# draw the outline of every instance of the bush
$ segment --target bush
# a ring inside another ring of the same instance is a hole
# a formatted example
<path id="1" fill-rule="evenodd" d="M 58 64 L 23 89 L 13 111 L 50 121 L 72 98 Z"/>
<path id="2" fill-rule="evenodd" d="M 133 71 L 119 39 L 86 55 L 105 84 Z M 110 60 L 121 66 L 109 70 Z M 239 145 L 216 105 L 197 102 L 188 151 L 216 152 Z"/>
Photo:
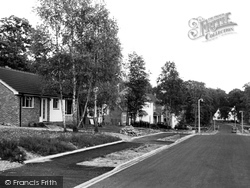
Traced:
<path id="1" fill-rule="evenodd" d="M 140 122 L 135 122 L 131 125 L 134 127 L 138 127 L 149 128 L 150 127 L 150 123 L 149 122 L 139 121 Z"/>
<path id="2" fill-rule="evenodd" d="M 22 151 L 19 149 L 18 144 L 17 142 L 10 140 L 8 140 L 4 139 L 0 141 L 0 156 L 2 160 L 8 160 L 14 162 L 23 162 L 25 160 L 26 154 Z"/>
<path id="3" fill-rule="evenodd" d="M 43 122 L 39 122 L 37 123 L 33 121 L 32 121 L 28 123 L 28 127 L 45 127 L 45 124 Z"/>

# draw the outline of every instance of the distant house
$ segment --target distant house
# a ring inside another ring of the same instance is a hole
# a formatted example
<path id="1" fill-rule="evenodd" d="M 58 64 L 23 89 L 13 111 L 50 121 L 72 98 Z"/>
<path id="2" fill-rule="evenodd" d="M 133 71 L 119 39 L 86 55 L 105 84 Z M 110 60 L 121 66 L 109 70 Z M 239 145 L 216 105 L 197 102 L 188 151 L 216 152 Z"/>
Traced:
<path id="1" fill-rule="evenodd" d="M 225 120 L 230 121 L 238 121 L 237 116 L 236 110 L 235 107 L 235 105 L 228 114 L 228 118 Z"/>
<path id="2" fill-rule="evenodd" d="M 137 122 L 141 121 L 150 123 L 151 124 L 163 123 L 167 123 L 166 112 L 164 112 L 164 109 L 162 105 L 156 103 L 157 100 L 155 95 L 151 94 L 147 94 L 147 101 L 143 107 L 139 112 L 136 118 Z M 119 104 L 121 103 L 119 101 L 113 110 L 107 108 L 106 116 L 105 114 L 104 118 L 104 122 L 113 124 L 118 125 L 126 125 L 126 124 L 130 125 L 131 123 L 131 119 L 127 117 L 127 108 L 125 107 L 122 108 Z M 177 123 L 177 118 L 173 115 L 172 114 L 171 121 L 171 125 L 174 129 L 174 127 L 178 122 Z M 118 100 L 122 100 L 121 97 L 125 95 L 127 91 L 127 88 L 125 88 L 119 92 L 121 99 Z"/>
<path id="3" fill-rule="evenodd" d="M 144 112 L 142 116 L 138 115 L 137 120 L 138 121 L 143 121 L 147 122 L 151 124 L 155 124 L 160 123 L 168 124 L 167 117 L 167 113 L 164 109 L 164 106 L 157 104 L 157 99 L 155 95 L 151 94 L 147 94 L 147 97 L 148 101 L 144 106 L 142 110 Z M 170 119 L 171 117 L 170 125 L 173 129 L 178 123 L 177 117 L 173 114 L 172 113 Z"/>
<path id="4" fill-rule="evenodd" d="M 151 124 L 163 123 L 166 122 L 165 114 L 163 112 L 163 107 L 155 102 L 157 101 L 156 97 L 152 94 L 147 94 L 147 101 L 141 111 L 142 113 L 139 112 L 139 114 L 136 120 L 137 121 L 142 121 L 147 122 Z"/>
<path id="5" fill-rule="evenodd" d="M 50 94 L 42 94 L 42 82 L 40 76 L 31 73 L 5 68 L 0 67 L 0 124 L 9 124 L 17 126 L 26 126 L 30 123 L 45 122 L 62 122 L 62 107 L 59 99 L 57 96 Z M 65 108 L 66 121 L 72 121 L 72 99 L 63 99 L 63 108 Z"/>
<path id="6" fill-rule="evenodd" d="M 221 113 L 219 109 L 215 112 L 215 113 L 213 117 L 213 121 L 214 120 L 220 121 L 224 119 L 221 118 Z"/>

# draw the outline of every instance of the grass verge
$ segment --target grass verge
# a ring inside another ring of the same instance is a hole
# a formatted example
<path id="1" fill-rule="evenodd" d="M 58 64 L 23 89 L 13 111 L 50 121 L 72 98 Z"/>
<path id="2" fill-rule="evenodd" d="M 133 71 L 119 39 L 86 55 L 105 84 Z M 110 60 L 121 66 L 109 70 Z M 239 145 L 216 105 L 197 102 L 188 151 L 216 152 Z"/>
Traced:
<path id="1" fill-rule="evenodd" d="M 2 136 L 0 139 L 0 158 L 3 160 L 7 160 L 12 162 L 16 161 L 17 162 L 23 162 L 26 158 L 26 151 L 43 156 L 60 153 L 77 149 L 98 145 L 116 141 L 121 140 L 117 137 L 114 137 L 109 135 L 99 134 L 83 133 L 79 132 L 79 133 L 68 132 L 64 133 L 65 132 L 59 132 L 42 130 L 37 130 L 17 128 L 0 128 L 0 133 Z"/>

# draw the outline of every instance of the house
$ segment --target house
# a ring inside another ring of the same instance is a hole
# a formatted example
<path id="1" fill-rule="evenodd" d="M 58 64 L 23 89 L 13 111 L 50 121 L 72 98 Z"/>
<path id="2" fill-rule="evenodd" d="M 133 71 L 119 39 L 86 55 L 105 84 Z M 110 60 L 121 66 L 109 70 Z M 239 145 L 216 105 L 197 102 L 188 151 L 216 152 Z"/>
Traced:
<path id="1" fill-rule="evenodd" d="M 147 101 L 142 110 L 144 113 L 143 112 L 141 116 L 139 111 L 139 115 L 136 120 L 137 121 L 143 121 L 147 122 L 151 124 L 157 124 L 159 123 L 168 124 L 168 122 L 173 129 L 179 122 L 177 117 L 173 114 L 171 114 L 170 121 L 171 122 L 167 121 L 167 112 L 164 110 L 164 106 L 161 105 L 156 103 L 157 99 L 156 96 L 152 94 L 147 94 Z"/>
<path id="2" fill-rule="evenodd" d="M 235 107 L 235 105 L 228 114 L 228 118 L 225 120 L 230 121 L 236 121 L 237 122 L 238 121 L 237 114 Z"/>
<path id="3" fill-rule="evenodd" d="M 221 113 L 219 109 L 215 112 L 215 113 L 213 117 L 213 120 L 222 121 L 223 119 L 221 117 Z"/>
<path id="4" fill-rule="evenodd" d="M 143 107 L 136 120 L 137 121 L 142 121 L 147 122 L 151 124 L 163 123 L 166 122 L 165 114 L 163 112 L 163 107 L 155 102 L 157 101 L 157 100 L 155 95 L 151 94 L 147 94 L 147 101 Z"/>
<path id="5" fill-rule="evenodd" d="M 42 82 L 41 77 L 35 74 L 6 68 L 0 67 L 0 124 L 9 124 L 17 126 L 26 126 L 30 123 L 45 122 L 62 122 L 62 108 L 61 103 L 58 97 L 54 95 L 46 93 L 47 94 L 43 94 L 42 89 Z M 65 116 L 66 121 L 72 121 L 72 99 L 63 99 L 63 108 L 65 108 Z"/>

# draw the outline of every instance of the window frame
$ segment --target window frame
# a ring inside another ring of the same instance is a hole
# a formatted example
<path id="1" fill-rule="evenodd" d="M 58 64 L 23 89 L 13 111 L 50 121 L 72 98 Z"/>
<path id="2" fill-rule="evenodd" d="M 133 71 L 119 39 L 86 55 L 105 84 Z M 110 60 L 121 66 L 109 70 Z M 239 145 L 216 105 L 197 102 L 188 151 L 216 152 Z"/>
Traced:
<path id="1" fill-rule="evenodd" d="M 53 107 L 53 110 L 59 110 L 59 99 L 57 98 L 53 98 L 53 103 L 52 101 L 53 104 L 52 103 Z M 56 106 L 53 105 L 55 105 L 56 103 Z"/>
<path id="2" fill-rule="evenodd" d="M 22 101 L 22 108 L 30 108 L 28 109 L 34 108 L 34 97 L 32 96 L 23 96 L 22 99 L 21 103 Z M 29 98 L 31 99 L 28 99 Z"/>
<path id="3" fill-rule="evenodd" d="M 73 104 L 72 106 L 73 102 L 71 99 L 65 99 L 65 115 L 72 115 L 73 113 Z M 70 107 L 71 111 L 70 109 L 71 113 L 68 113 L 68 108 L 69 110 L 68 104 L 69 106 L 68 102 L 71 101 L 70 104 L 71 102 L 70 106 L 71 104 L 71 109 Z"/>

